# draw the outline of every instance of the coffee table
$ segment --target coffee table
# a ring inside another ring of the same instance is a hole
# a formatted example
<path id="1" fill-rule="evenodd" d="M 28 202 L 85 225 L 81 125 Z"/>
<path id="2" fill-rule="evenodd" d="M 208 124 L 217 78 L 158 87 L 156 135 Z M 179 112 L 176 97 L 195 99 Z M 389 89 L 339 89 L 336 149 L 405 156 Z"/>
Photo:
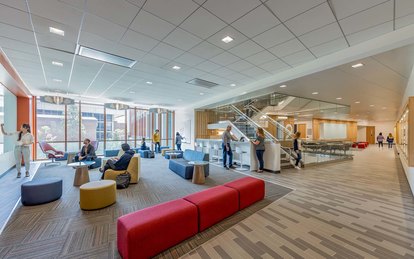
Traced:
<path id="1" fill-rule="evenodd" d="M 175 159 L 181 154 L 183 153 L 177 152 L 166 152 L 166 155 L 167 153 L 170 157 L 170 159 Z"/>
<path id="2" fill-rule="evenodd" d="M 205 182 L 204 164 L 205 165 L 209 164 L 209 162 L 205 161 L 191 161 L 187 163 L 193 165 L 194 165 L 193 175 L 192 179 L 192 183 L 197 184 L 204 184 Z"/>
<path id="3" fill-rule="evenodd" d="M 73 185 L 76 186 L 81 186 L 81 185 L 90 181 L 89 176 L 88 168 L 91 164 L 92 165 L 96 163 L 93 161 L 83 161 L 81 162 L 76 162 L 67 164 L 67 166 L 73 167 L 76 169 L 75 174 L 74 182 Z"/>
<path id="4" fill-rule="evenodd" d="M 78 153 L 79 152 L 68 152 L 67 160 L 67 164 L 72 163 L 75 157 Z"/>

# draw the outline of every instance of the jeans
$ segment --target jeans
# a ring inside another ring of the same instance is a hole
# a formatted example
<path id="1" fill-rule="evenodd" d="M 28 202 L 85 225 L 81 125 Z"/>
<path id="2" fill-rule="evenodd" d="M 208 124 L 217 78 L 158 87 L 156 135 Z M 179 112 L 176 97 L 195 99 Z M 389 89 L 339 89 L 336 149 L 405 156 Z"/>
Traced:
<path id="1" fill-rule="evenodd" d="M 232 152 L 230 144 L 227 144 L 227 145 L 229 149 L 227 152 L 226 146 L 223 142 L 222 144 L 223 154 L 223 163 L 224 167 L 226 167 L 227 155 L 229 156 L 229 167 L 232 166 L 233 162 L 233 152 Z"/>
<path id="2" fill-rule="evenodd" d="M 160 146 L 160 142 L 155 142 L 155 152 L 157 153 L 161 153 Z"/>
<path id="3" fill-rule="evenodd" d="M 28 146 L 15 146 L 14 153 L 16 164 L 16 168 L 18 172 L 21 172 L 21 164 L 22 156 L 23 156 L 25 167 L 26 172 L 29 172 L 30 170 L 30 147 Z"/>
<path id="4" fill-rule="evenodd" d="M 388 142 L 388 148 L 392 148 L 393 142 Z"/>
<path id="5" fill-rule="evenodd" d="M 181 144 L 176 144 L 177 146 L 177 150 L 180 150 L 181 152 Z"/>
<path id="6" fill-rule="evenodd" d="M 263 161 L 264 150 L 256 150 L 256 155 L 258 159 L 259 163 L 259 170 L 263 170 L 264 166 L 264 159 Z"/>
<path id="7" fill-rule="evenodd" d="M 301 151 L 299 150 L 297 150 L 295 151 L 297 156 L 295 166 L 299 166 L 299 163 L 302 157 L 301 155 Z"/>
<path id="8" fill-rule="evenodd" d="M 378 145 L 379 147 L 383 147 L 383 142 L 382 141 L 378 141 Z"/>

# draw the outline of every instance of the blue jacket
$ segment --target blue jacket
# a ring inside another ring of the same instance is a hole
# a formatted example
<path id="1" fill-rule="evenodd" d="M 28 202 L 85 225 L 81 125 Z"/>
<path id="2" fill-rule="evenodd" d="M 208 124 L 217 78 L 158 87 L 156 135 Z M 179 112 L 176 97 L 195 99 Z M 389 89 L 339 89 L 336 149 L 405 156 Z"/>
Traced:
<path id="1" fill-rule="evenodd" d="M 116 170 L 126 170 L 132 157 L 133 157 L 135 153 L 134 150 L 128 150 L 114 163 L 115 169 Z"/>

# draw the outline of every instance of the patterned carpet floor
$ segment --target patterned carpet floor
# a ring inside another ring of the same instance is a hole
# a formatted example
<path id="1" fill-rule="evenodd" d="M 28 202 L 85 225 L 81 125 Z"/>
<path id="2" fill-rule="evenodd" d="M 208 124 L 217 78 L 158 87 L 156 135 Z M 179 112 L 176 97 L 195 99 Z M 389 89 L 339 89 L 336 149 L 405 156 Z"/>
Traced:
<path id="1" fill-rule="evenodd" d="M 65 165 L 57 166 L 40 167 L 34 178 L 59 177 L 63 179 L 63 194 L 61 199 L 47 204 L 27 207 L 19 204 L 14 212 L 0 237 L 0 258 L 119 258 L 116 245 L 116 221 L 119 216 L 163 202 L 171 200 L 245 176 L 232 170 L 228 171 L 218 166 L 210 165 L 210 174 L 204 185 L 195 185 L 175 174 L 168 169 L 168 160 L 158 156 L 154 159 L 141 159 L 141 177 L 138 184 L 132 185 L 127 189 L 117 191 L 117 203 L 107 208 L 94 211 L 82 211 L 79 207 L 79 192 L 78 187 L 73 187 L 74 169 Z M 275 201 L 293 190 L 273 183 L 266 182 L 266 196 L 264 200 L 240 212 L 199 234 L 158 255 L 158 258 L 177 258 L 185 254 Z M 101 174 L 96 169 L 90 171 L 91 181 L 99 180 Z"/>

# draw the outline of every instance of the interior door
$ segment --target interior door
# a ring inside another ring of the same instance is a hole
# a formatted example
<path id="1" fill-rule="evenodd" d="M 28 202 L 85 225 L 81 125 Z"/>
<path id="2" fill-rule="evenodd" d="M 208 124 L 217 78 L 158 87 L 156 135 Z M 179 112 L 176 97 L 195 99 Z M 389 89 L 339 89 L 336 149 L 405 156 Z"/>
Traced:
<path id="1" fill-rule="evenodd" d="M 370 144 L 375 144 L 375 126 L 367 126 L 366 129 L 366 141 Z"/>
<path id="2" fill-rule="evenodd" d="M 301 132 L 301 137 L 302 139 L 306 139 L 307 135 L 306 132 L 307 134 L 306 130 L 307 130 L 306 124 L 297 124 L 297 131 Z"/>

